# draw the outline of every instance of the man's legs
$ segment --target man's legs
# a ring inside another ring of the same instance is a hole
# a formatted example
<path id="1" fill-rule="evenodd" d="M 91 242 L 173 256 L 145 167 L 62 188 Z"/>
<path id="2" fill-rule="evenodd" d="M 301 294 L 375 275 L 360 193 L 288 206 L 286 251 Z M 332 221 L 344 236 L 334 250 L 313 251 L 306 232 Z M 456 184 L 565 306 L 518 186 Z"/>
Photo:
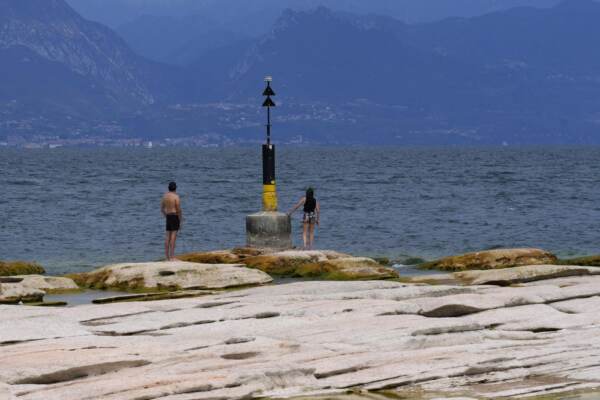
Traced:
<path id="1" fill-rule="evenodd" d="M 165 260 L 168 261 L 170 260 L 170 253 L 171 243 L 170 245 L 171 237 L 171 232 L 167 231 L 166 233 L 165 240 Z"/>
<path id="2" fill-rule="evenodd" d="M 175 259 L 175 250 L 177 237 L 178 231 L 174 231 L 170 232 L 170 256 L 169 260 L 171 260 L 171 261 Z"/>

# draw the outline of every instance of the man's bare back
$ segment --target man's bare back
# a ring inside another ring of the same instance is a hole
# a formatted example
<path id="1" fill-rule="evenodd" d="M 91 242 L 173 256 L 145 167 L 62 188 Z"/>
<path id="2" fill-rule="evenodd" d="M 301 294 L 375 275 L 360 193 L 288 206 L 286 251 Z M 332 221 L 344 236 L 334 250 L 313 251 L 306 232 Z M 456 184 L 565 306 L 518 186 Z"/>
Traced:
<path id="1" fill-rule="evenodd" d="M 163 195 L 161 206 L 161 210 L 163 215 L 176 214 L 181 217 L 180 200 L 179 196 L 173 192 L 168 192 Z"/>

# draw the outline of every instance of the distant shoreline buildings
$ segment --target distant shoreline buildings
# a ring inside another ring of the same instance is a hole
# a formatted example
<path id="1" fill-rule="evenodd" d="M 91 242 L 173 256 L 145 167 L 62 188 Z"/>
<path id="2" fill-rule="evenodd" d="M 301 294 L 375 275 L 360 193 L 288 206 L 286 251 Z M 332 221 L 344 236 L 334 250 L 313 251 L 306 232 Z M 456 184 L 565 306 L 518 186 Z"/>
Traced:
<path id="1" fill-rule="evenodd" d="M 125 148 L 146 148 L 148 149 L 170 147 L 189 147 L 212 148 L 243 146 L 253 145 L 262 143 L 260 139 L 233 139 L 220 135 L 213 134 L 176 138 L 147 139 L 141 138 L 109 138 L 94 136 L 79 138 L 62 138 L 55 136 L 36 136 L 32 138 L 27 138 L 18 135 L 8 136 L 6 139 L 0 140 L 0 148 L 43 149 L 71 148 L 76 147 L 102 147 Z M 323 143 L 311 142 L 306 142 L 301 134 L 289 140 L 281 143 L 287 145 L 318 145 Z"/>

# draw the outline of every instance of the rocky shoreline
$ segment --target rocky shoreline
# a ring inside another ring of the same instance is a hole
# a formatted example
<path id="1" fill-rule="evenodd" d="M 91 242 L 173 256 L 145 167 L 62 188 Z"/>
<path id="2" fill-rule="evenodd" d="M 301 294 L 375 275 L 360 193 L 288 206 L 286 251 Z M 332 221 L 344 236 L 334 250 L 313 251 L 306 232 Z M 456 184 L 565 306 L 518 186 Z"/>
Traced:
<path id="1" fill-rule="evenodd" d="M 31 273 L 43 273 L 43 269 L 34 263 L 15 262 L 11 263 L 5 262 L 6 270 L 12 272 L 11 276 L 0 276 L 0 304 L 38 303 L 44 306 L 43 299 L 44 293 L 55 293 L 62 290 L 71 291 L 88 289 L 137 293 L 163 293 L 162 298 L 170 298 L 164 293 L 174 293 L 175 298 L 180 298 L 182 293 L 200 290 L 220 290 L 268 284 L 276 277 L 300 278 L 326 280 L 366 280 L 398 278 L 398 274 L 394 269 L 384 266 L 372 259 L 364 257 L 357 257 L 332 251 L 279 251 L 242 248 L 230 250 L 187 254 L 180 256 L 180 262 L 165 262 L 127 263 L 109 265 L 89 272 L 73 274 L 62 277 L 53 277 L 38 275 L 19 275 Z"/>
<path id="2" fill-rule="evenodd" d="M 381 265 L 333 252 L 300 254 L 296 252 L 248 255 L 233 251 L 212 253 L 203 255 L 203 262 L 123 264 L 106 267 L 84 275 L 90 286 L 120 287 L 124 281 L 136 294 L 127 302 L 60 308 L 0 305 L 0 399 L 49 400 L 93 399 L 112 400 L 166 399 L 171 400 L 282 398 L 305 396 L 340 396 L 346 394 L 403 398 L 408 391 L 422 398 L 503 398 L 558 394 L 575 391 L 600 390 L 600 313 L 600 268 L 547 263 L 548 255 L 520 250 L 477 254 L 478 259 L 493 260 L 494 267 L 459 271 L 409 279 L 388 276 Z M 325 271 L 331 278 L 332 265 L 367 278 L 350 281 L 307 281 L 268 286 L 271 277 L 260 269 L 283 270 L 292 275 L 302 271 Z M 20 282 L 0 283 L 3 291 Z M 167 292 L 169 301 L 155 301 Z M 227 266 L 217 264 L 229 257 Z M 28 278 L 33 285 L 40 277 Z"/>

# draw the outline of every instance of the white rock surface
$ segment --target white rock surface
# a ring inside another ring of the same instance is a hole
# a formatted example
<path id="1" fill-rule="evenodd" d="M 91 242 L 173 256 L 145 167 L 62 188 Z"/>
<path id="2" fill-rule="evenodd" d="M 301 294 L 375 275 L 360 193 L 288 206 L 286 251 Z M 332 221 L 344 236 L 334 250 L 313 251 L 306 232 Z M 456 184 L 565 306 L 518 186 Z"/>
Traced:
<path id="1" fill-rule="evenodd" d="M 599 310 L 600 276 L 562 278 L 524 284 L 520 287 L 472 286 L 425 286 L 382 281 L 358 282 L 305 282 L 249 289 L 198 298 L 146 303 L 126 303 L 58 309 L 41 309 L 32 307 L 0 306 L 0 393 L 8 391 L 22 400 L 126 400 L 141 399 L 194 400 L 224 398 L 242 399 L 343 393 L 348 389 L 407 391 L 412 389 L 433 394 L 426 398 L 490 398 L 600 389 L 600 315 Z"/>
<path id="2" fill-rule="evenodd" d="M 0 283 L 0 302 L 13 302 L 17 303 L 21 301 L 26 302 L 37 302 L 42 301 L 45 294 L 45 292 L 41 290 L 29 287 L 24 286 L 21 282 L 16 282 L 14 283 Z"/>
<path id="3" fill-rule="evenodd" d="M 61 291 L 78 290 L 79 288 L 75 282 L 72 279 L 64 277 L 57 277 L 37 275 L 23 275 L 14 277 L 23 280 L 19 283 L 26 288 L 30 288 L 42 290 L 46 292 L 51 291 Z"/>
<path id="4" fill-rule="evenodd" d="M 261 271 L 247 268 L 243 265 L 215 264 L 202 264 L 177 261 L 171 262 L 127 263 L 110 265 L 85 274 L 91 281 L 100 282 L 107 287 L 124 287 L 149 289 L 166 288 L 193 289 L 217 289 L 270 283 L 273 278 Z"/>

